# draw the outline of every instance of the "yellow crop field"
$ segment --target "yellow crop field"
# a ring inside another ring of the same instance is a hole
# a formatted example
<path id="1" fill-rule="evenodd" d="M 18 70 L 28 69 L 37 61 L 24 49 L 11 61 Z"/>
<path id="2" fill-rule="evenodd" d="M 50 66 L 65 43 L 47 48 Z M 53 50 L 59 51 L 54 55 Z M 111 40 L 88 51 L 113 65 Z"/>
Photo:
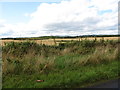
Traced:
<path id="1" fill-rule="evenodd" d="M 65 41 L 72 41 L 73 39 L 73 41 L 86 40 L 84 39 L 90 40 L 94 40 L 95 38 L 96 37 L 89 37 L 85 38 L 58 38 L 60 39 L 56 38 L 54 42 L 54 39 L 50 39 L 40 40 L 0 40 L 0 45 L 4 45 L 4 43 L 9 42 L 20 42 L 33 41 L 39 44 L 51 45 L 55 45 L 55 43 L 56 41 L 56 44 L 63 43 L 65 43 Z M 118 37 L 98 37 L 95 39 L 99 40 L 101 39 L 108 40 L 118 40 Z"/>

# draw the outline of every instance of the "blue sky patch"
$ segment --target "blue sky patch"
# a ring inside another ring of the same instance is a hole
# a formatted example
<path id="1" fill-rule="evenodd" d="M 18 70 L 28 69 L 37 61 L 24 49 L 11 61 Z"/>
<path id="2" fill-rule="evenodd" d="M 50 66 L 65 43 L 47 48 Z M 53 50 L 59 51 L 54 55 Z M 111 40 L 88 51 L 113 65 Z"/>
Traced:
<path id="1" fill-rule="evenodd" d="M 110 9 L 108 10 L 103 10 L 98 12 L 99 15 L 102 15 L 106 13 L 111 13 L 113 11 Z"/>

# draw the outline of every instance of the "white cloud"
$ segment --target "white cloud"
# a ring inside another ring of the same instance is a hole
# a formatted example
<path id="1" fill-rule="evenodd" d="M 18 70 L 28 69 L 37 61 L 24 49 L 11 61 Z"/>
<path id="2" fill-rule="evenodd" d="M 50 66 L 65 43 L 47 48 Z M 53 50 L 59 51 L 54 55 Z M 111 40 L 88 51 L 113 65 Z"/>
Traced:
<path id="1" fill-rule="evenodd" d="M 24 16 L 28 17 L 30 15 L 27 13 L 25 13 Z"/>
<path id="2" fill-rule="evenodd" d="M 94 6 L 95 4 L 95 8 L 96 7 L 100 10 L 109 10 L 107 9 L 117 10 L 115 9 L 119 7 L 116 7 L 119 5 L 117 5 L 119 0 L 103 0 L 105 1 L 101 0 L 91 0 L 91 2 Z"/>
<path id="3" fill-rule="evenodd" d="M 7 22 L 5 21 L 7 20 L 1 19 L 0 20 L 0 24 Z"/>
<path id="4" fill-rule="evenodd" d="M 51 3 L 53 4 L 44 3 L 40 4 L 36 11 L 30 14 L 26 13 L 25 14 L 26 17 L 30 16 L 31 17 L 28 23 L 19 23 L 15 25 L 8 24 L 4 24 L 4 27 L 0 27 L 0 33 L 1 33 L 2 31 L 2 35 L 0 34 L 1 37 L 5 34 L 8 33 L 13 32 L 9 35 L 12 36 L 34 36 L 53 35 L 71 35 L 96 34 L 117 34 L 117 28 L 118 12 L 117 13 L 118 5 L 118 0 L 78 0 L 74 0 L 64 1 L 64 0 L 60 2 L 62 3 Z M 108 11 L 109 9 L 110 11 L 110 12 Z M 1 22 L 0 24 L 1 26 Z"/>
<path id="5" fill-rule="evenodd" d="M 0 0 L 0 2 L 60 2 L 62 0 Z"/>

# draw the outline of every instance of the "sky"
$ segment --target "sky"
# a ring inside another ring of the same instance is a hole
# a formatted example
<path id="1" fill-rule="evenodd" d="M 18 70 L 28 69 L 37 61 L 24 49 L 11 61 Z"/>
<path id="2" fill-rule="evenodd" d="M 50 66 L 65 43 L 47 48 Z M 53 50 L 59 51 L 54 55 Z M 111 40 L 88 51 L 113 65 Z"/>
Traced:
<path id="1" fill-rule="evenodd" d="M 89 35 L 109 34 L 118 34 L 118 2 L 119 0 L 72 0 L 41 0 L 34 2 L 32 1 L 34 0 L 27 0 L 26 2 L 21 0 L 12 0 L 11 2 L 7 0 L 3 0 L 1 1 L 0 2 L 0 38 L 17 37 L 29 37 L 48 36 L 70 36 Z"/>

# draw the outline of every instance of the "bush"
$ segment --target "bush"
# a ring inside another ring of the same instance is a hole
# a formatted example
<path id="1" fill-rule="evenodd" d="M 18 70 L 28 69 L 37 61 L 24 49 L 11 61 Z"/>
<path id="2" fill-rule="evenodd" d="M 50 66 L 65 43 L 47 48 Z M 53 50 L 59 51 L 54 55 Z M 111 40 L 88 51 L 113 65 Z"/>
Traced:
<path id="1" fill-rule="evenodd" d="M 3 45 L 3 73 L 6 74 L 10 73 L 11 74 L 17 74 L 24 73 L 28 74 L 44 72 L 49 72 L 56 69 L 58 70 L 60 69 L 75 67 L 78 65 L 92 65 L 104 63 L 113 61 L 114 60 L 118 60 L 119 56 L 120 56 L 118 51 L 117 50 L 119 43 L 117 42 L 107 43 L 110 41 L 105 41 L 103 42 L 107 45 L 104 45 L 97 41 L 81 40 L 83 41 L 72 41 L 72 43 L 62 43 L 57 46 L 40 45 L 34 42 L 16 42 L 6 43 L 4 47 Z M 45 65 L 47 65 L 47 68 L 45 68 Z M 58 69 L 57 68 L 58 66 Z M 43 69 L 44 68 L 46 69 Z"/>

